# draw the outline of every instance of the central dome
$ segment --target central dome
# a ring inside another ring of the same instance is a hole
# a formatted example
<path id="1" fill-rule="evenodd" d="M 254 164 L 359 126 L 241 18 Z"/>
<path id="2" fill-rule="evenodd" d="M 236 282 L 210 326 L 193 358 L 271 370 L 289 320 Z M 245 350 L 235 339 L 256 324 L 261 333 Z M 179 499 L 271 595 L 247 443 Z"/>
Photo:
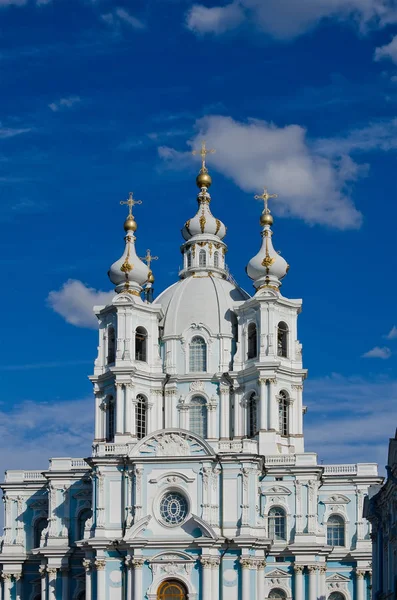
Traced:
<path id="1" fill-rule="evenodd" d="M 232 335 L 232 322 L 231 313 L 235 304 L 247 300 L 250 296 L 246 292 L 229 281 L 219 277 L 205 275 L 201 276 L 189 277 L 178 282 L 168 288 L 156 299 L 155 304 L 160 304 L 164 312 L 163 326 L 164 330 L 164 336 L 176 336 L 180 335 L 193 324 L 201 323 L 209 329 L 212 335 L 223 334 Z"/>

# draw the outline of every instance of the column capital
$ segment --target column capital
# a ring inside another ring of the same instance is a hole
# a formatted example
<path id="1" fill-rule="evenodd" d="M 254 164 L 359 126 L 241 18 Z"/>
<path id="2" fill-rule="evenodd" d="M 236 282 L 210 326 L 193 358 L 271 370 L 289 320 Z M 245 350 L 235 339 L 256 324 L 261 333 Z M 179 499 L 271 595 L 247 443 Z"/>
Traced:
<path id="1" fill-rule="evenodd" d="M 205 569 L 209 569 L 212 568 L 212 562 L 211 557 L 201 557 L 200 559 L 200 563 L 201 563 L 203 568 Z"/>
<path id="2" fill-rule="evenodd" d="M 307 568 L 309 573 L 314 573 L 319 570 L 319 565 L 308 565 Z"/>
<path id="3" fill-rule="evenodd" d="M 99 571 L 101 571 L 105 569 L 106 564 L 106 560 L 104 559 L 95 559 L 94 564 L 95 568 Z"/>
<path id="4" fill-rule="evenodd" d="M 47 567 L 47 572 L 49 575 L 50 576 L 56 576 L 57 572 L 58 569 L 55 567 Z"/>
<path id="5" fill-rule="evenodd" d="M 46 565 L 40 565 L 39 568 L 39 573 L 42 578 L 44 578 L 45 577 L 47 573 L 47 569 Z"/>
<path id="6" fill-rule="evenodd" d="M 89 559 L 83 559 L 82 564 L 85 571 L 88 572 L 91 570 L 92 566 L 92 561 Z"/>
<path id="7" fill-rule="evenodd" d="M 131 555 L 127 555 L 124 560 L 124 563 L 127 569 L 132 569 L 133 565 L 132 563 L 133 557 Z"/>
<path id="8" fill-rule="evenodd" d="M 135 557 L 137 558 L 133 558 L 131 562 L 135 570 L 140 569 L 142 569 L 145 562 L 145 559 L 141 557 Z"/>
<path id="9" fill-rule="evenodd" d="M 305 567 L 305 565 L 301 564 L 294 564 L 294 568 L 293 566 L 295 573 L 297 573 L 302 574 Z"/>
<path id="10" fill-rule="evenodd" d="M 241 563 L 242 569 L 249 569 L 256 568 L 256 563 L 255 559 L 248 557 L 241 557 L 239 560 L 240 565 Z"/>
<path id="11" fill-rule="evenodd" d="M 3 571 L 1 574 L 2 580 L 3 578 L 5 582 L 10 582 L 13 576 L 13 574 L 9 573 L 7 573 Z"/>
<path id="12" fill-rule="evenodd" d="M 318 568 L 319 572 L 324 575 L 325 573 L 326 575 L 327 570 L 327 566 L 325 565 L 320 565 Z"/>
<path id="13" fill-rule="evenodd" d="M 363 579 L 365 575 L 366 570 L 364 569 L 357 569 L 357 567 L 355 571 L 356 574 L 356 578 L 359 579 Z"/>

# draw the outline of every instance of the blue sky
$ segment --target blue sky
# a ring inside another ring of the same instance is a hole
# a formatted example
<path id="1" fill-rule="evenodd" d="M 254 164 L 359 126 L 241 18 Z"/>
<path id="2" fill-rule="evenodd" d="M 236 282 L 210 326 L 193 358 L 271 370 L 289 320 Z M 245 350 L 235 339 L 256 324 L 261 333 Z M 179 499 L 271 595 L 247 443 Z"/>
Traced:
<path id="1" fill-rule="evenodd" d="M 397 7 L 393 0 L 247 0 L 194 4 L 187 0 L 0 0 L 0 165 L 2 297 L 0 431 L 0 468 L 45 468 L 49 455 L 88 455 L 93 431 L 93 405 L 89 380 L 98 339 L 90 308 L 112 289 L 106 275 L 109 265 L 122 254 L 124 209 L 118 204 L 131 191 L 144 203 L 134 210 L 139 227 L 137 245 L 142 256 L 147 248 L 160 257 L 154 265 L 157 294 L 176 279 L 180 260 L 181 226 L 195 211 L 197 161 L 188 153 L 203 137 L 218 150 L 211 158 L 213 213 L 228 225 L 228 265 L 242 287 L 252 290 L 244 268 L 260 245 L 259 204 L 252 197 L 266 185 L 279 196 L 272 206 L 275 217 L 274 244 L 292 266 L 281 291 L 288 297 L 304 299 L 299 332 L 309 376 L 305 389 L 307 450 L 316 451 L 324 462 L 386 461 L 387 441 L 397 427 L 397 385 L 396 242 L 397 78 Z"/>

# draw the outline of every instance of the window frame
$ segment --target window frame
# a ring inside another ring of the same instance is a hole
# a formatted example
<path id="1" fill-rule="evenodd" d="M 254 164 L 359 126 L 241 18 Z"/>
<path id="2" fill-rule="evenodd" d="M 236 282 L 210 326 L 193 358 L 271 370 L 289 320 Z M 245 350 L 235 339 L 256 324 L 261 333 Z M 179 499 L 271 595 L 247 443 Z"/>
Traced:
<path id="1" fill-rule="evenodd" d="M 327 545 L 342 548 L 346 546 L 346 522 L 343 516 L 339 514 L 331 514 L 328 518 L 326 523 L 327 535 Z M 334 526 L 336 525 L 329 522 L 333 519 L 338 519 L 338 526 Z M 343 541 L 343 543 L 334 543 L 339 541 Z"/>
<path id="2" fill-rule="evenodd" d="M 280 390 L 278 397 L 279 409 L 278 413 L 279 419 L 279 434 L 285 437 L 289 437 L 289 408 L 290 396 L 286 390 Z"/>
<path id="3" fill-rule="evenodd" d="M 191 339 L 189 343 L 189 347 L 188 364 L 190 373 L 203 373 L 207 372 L 208 364 L 208 351 L 207 342 L 202 335 L 194 335 Z M 195 348 L 194 345 L 200 339 L 200 351 L 202 355 L 200 356 L 197 349 L 198 347 Z M 201 361 L 201 365 L 199 364 Z"/>
<path id="4" fill-rule="evenodd" d="M 116 424 L 116 414 L 115 400 L 113 396 L 109 396 L 107 400 L 106 421 L 106 443 L 114 443 Z"/>
<path id="5" fill-rule="evenodd" d="M 107 328 L 107 349 L 106 364 L 109 365 L 114 364 L 116 359 L 116 334 L 115 329 L 113 325 L 112 325 Z"/>
<path id="6" fill-rule="evenodd" d="M 248 324 L 247 331 L 247 360 L 251 360 L 257 358 L 258 358 L 258 330 L 256 322 L 252 321 Z"/>
<path id="7" fill-rule="evenodd" d="M 269 538 L 272 538 L 274 543 L 279 542 L 287 542 L 287 512 L 284 507 L 279 505 L 275 505 L 270 507 L 267 514 L 268 524 L 268 532 Z M 279 511 L 283 514 L 280 515 L 272 514 L 273 511 Z M 281 533 L 277 535 L 277 529 L 281 527 Z M 279 522 L 276 522 L 276 519 L 279 519 Z"/>
<path id="8" fill-rule="evenodd" d="M 177 588 L 179 587 L 180 591 L 179 598 L 174 595 L 173 593 L 174 599 L 171 600 L 188 600 L 188 592 L 186 587 L 183 583 L 176 579 L 167 579 L 161 583 L 158 588 L 156 596 L 156 600 L 167 600 L 168 593 L 166 596 L 167 589 L 167 585 L 169 587 L 173 585 Z"/>
<path id="9" fill-rule="evenodd" d="M 147 397 L 143 394 L 139 393 L 136 397 L 135 402 L 135 427 L 137 439 L 142 440 L 148 433 L 147 429 L 148 423 L 147 417 L 148 403 Z M 138 423 L 141 421 L 141 424 Z"/>
<path id="10" fill-rule="evenodd" d="M 252 392 L 249 396 L 247 400 L 247 437 L 252 439 L 257 435 L 258 431 L 258 399 L 255 392 Z"/>
<path id="11" fill-rule="evenodd" d="M 207 267 L 207 254 L 205 250 L 203 249 L 202 248 L 199 252 L 198 261 L 198 266 L 201 267 Z"/>
<path id="12" fill-rule="evenodd" d="M 76 539 L 79 540 L 85 539 L 84 538 L 85 525 L 88 519 L 92 518 L 93 514 L 93 512 L 91 508 L 85 507 L 79 511 L 77 518 L 77 526 Z M 85 513 L 89 515 L 83 520 L 83 516 Z"/>
<path id="13" fill-rule="evenodd" d="M 283 358 L 288 358 L 289 352 L 289 347 L 288 349 L 289 341 L 289 329 L 288 324 L 284 321 L 280 321 L 277 326 L 277 356 Z M 280 333 L 282 333 L 282 338 L 280 344 Z M 284 325 L 286 327 L 280 327 Z"/>
<path id="14" fill-rule="evenodd" d="M 189 431 L 198 436 L 206 440 L 208 436 L 208 404 L 207 399 L 203 396 L 199 394 L 194 394 L 190 400 L 189 405 Z M 198 432 L 199 427 L 194 427 L 195 423 L 191 422 L 196 418 L 196 425 L 198 422 L 201 426 Z M 201 416 L 204 417 L 201 421 L 200 419 L 200 414 L 198 408 L 201 407 Z"/>
<path id="15" fill-rule="evenodd" d="M 35 548 L 39 548 L 41 543 L 41 535 L 44 530 L 48 525 L 48 518 L 44 516 L 39 516 L 34 520 L 33 527 L 33 532 L 32 547 Z M 39 525 L 40 523 L 45 525 L 40 529 L 40 533 L 39 530 Z M 37 540 L 38 544 L 36 545 Z"/>
<path id="16" fill-rule="evenodd" d="M 135 351 L 134 355 L 135 357 L 135 361 L 148 362 L 148 332 L 145 327 L 141 326 L 137 326 L 135 330 Z M 140 343 L 140 347 L 138 347 L 138 340 Z"/>
<path id="17" fill-rule="evenodd" d="M 279 587 L 274 587 L 276 588 L 272 588 L 269 592 L 268 598 L 271 600 L 285 600 L 287 599 L 287 595 L 285 591 L 283 589 Z M 272 595 L 274 596 L 271 595 L 280 592 L 282 593 L 278 595 Z"/>

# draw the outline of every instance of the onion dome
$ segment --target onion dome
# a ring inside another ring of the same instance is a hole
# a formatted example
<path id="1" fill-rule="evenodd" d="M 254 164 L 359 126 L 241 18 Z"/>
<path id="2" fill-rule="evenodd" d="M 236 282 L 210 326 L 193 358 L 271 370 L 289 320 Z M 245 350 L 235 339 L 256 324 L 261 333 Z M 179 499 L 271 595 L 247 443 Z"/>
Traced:
<path id="1" fill-rule="evenodd" d="M 262 199 L 265 204 L 261 217 L 260 222 L 263 227 L 262 232 L 262 244 L 258 254 L 251 259 L 246 268 L 247 274 L 254 282 L 254 287 L 259 291 L 268 288 L 278 291 L 281 286 L 281 281 L 288 272 L 289 266 L 285 259 L 278 254 L 274 249 L 272 242 L 272 237 L 273 233 L 271 229 L 273 222 L 273 218 L 268 207 L 268 200 L 278 195 L 269 195 L 266 188 L 261 196 L 255 196 L 256 199 Z"/>
<path id="2" fill-rule="evenodd" d="M 129 213 L 124 224 L 124 230 L 126 231 L 124 252 L 120 259 L 113 263 L 108 273 L 109 278 L 114 285 L 117 293 L 128 292 L 134 295 L 140 295 L 143 285 L 148 279 L 150 271 L 149 267 L 137 256 L 135 246 L 135 238 L 134 233 L 137 229 L 137 225 L 132 212 L 132 206 L 143 203 L 134 199 L 131 191 L 128 201 L 121 201 L 120 204 L 127 204 L 129 208 Z"/>
<path id="3" fill-rule="evenodd" d="M 211 234 L 222 240 L 226 234 L 226 227 L 221 221 L 213 216 L 210 210 L 209 206 L 211 199 L 208 189 L 212 183 L 212 179 L 206 166 L 205 159 L 207 154 L 214 153 L 214 150 L 207 150 L 205 142 L 203 142 L 202 147 L 200 151 L 193 151 L 193 155 L 199 153 L 202 158 L 202 166 L 196 179 L 196 183 L 200 190 L 197 199 L 199 205 L 197 213 L 194 217 L 186 222 L 182 230 L 182 235 L 186 241 L 197 235 Z"/>

